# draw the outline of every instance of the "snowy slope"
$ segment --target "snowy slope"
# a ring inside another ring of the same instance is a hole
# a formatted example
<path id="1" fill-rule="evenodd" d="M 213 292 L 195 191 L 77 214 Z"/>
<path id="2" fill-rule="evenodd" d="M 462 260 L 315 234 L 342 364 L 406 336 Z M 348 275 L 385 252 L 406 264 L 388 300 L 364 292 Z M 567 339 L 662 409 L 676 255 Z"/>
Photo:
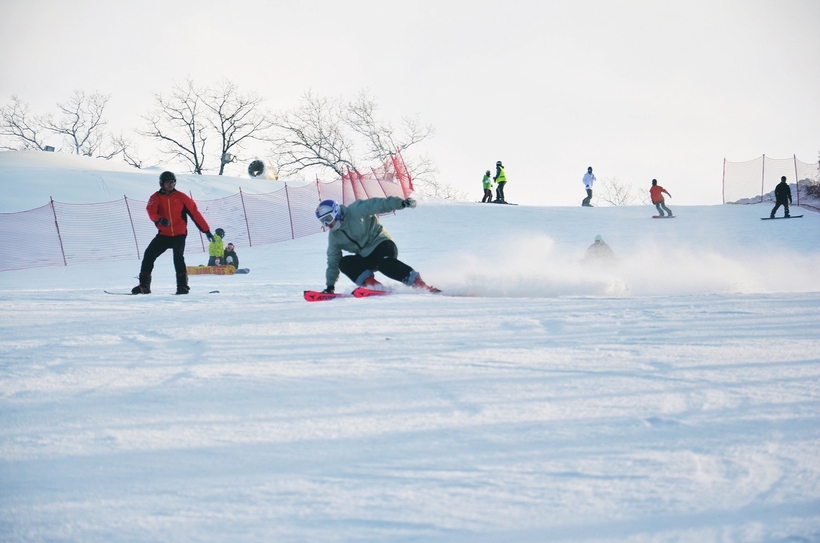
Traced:
<path id="1" fill-rule="evenodd" d="M 305 303 L 300 291 L 324 286 L 324 235 L 240 251 L 241 263 L 253 270 L 247 276 L 192 276 L 190 297 L 174 297 L 171 256 L 158 260 L 152 296 L 106 296 L 101 289 L 127 290 L 135 284 L 138 261 L 3 272 L 0 281 L 0 541 L 635 541 L 820 541 L 820 286 L 820 215 L 789 221 L 760 221 L 770 206 L 674 206 L 676 220 L 653 220 L 654 207 L 552 208 L 421 201 L 419 208 L 383 218 L 404 259 L 433 284 L 471 298 L 408 294 L 376 299 Z M 620 260 L 613 266 L 584 266 L 580 260 L 596 234 L 602 234 Z M 54 168 L 53 180 L 67 179 L 74 173 Z"/>
<path id="2" fill-rule="evenodd" d="M 50 197 L 59 202 L 68 203 L 94 203 L 118 200 L 126 196 L 133 199 L 145 199 L 158 188 L 158 176 L 166 168 L 151 167 L 139 170 L 115 160 L 105 160 L 73 155 L 35 151 L 0 151 L 0 189 L 4 197 L 0 201 L 0 212 L 7 213 L 24 211 L 48 204 Z M 179 174 L 180 184 L 185 183 L 185 193 L 190 192 L 197 200 L 210 200 L 237 194 L 240 187 L 247 193 L 262 194 L 276 191 L 283 187 L 285 183 L 270 180 L 211 175 L 202 176 Z"/>

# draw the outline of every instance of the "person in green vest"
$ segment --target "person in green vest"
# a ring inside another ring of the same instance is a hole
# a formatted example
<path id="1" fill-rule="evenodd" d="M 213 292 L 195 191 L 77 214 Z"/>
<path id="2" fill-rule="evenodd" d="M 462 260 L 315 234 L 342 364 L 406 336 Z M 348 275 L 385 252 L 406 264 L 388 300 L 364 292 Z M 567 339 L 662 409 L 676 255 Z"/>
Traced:
<path id="1" fill-rule="evenodd" d="M 482 181 L 484 193 L 484 196 L 481 203 L 492 203 L 492 179 L 490 170 L 487 170 L 484 176 Z"/>
<path id="2" fill-rule="evenodd" d="M 209 244 L 209 255 L 208 266 L 218 266 L 222 265 L 222 260 L 224 251 L 223 244 L 223 239 L 225 236 L 225 231 L 221 228 L 217 228 L 214 232 L 213 240 Z"/>
<path id="3" fill-rule="evenodd" d="M 504 167 L 501 161 L 497 161 L 496 166 L 496 174 L 493 179 L 497 184 L 496 195 L 496 199 L 493 203 L 506 203 L 504 194 L 504 190 L 507 180 L 505 174 Z"/>

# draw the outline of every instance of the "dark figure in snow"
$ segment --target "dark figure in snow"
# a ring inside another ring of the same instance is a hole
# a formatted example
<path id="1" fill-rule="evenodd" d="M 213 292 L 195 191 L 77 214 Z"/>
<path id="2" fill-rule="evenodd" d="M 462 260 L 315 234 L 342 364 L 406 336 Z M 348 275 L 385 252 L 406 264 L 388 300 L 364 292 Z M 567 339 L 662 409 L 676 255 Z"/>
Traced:
<path id="1" fill-rule="evenodd" d="M 496 194 L 496 198 L 495 203 L 506 203 L 504 193 L 505 186 L 507 182 L 507 179 L 505 174 L 504 167 L 501 161 L 496 161 L 496 174 L 493 179 L 497 183 Z"/>
<path id="2" fill-rule="evenodd" d="M 317 207 L 316 216 L 329 233 L 328 237 L 326 283 L 325 293 L 333 293 L 341 271 L 359 287 L 378 290 L 385 289 L 374 277 L 374 273 L 378 271 L 388 277 L 414 288 L 437 292 L 439 290 L 425 284 L 418 272 L 406 264 L 397 259 L 398 251 L 396 244 L 381 224 L 377 215 L 408 208 L 416 208 L 416 201 L 411 198 L 388 197 L 357 200 L 348 206 L 340 205 L 332 200 L 324 200 Z M 343 256 L 343 251 L 351 254 Z"/>
<path id="3" fill-rule="evenodd" d="M 593 243 L 587 250 L 583 260 L 584 264 L 601 264 L 614 262 L 616 259 L 614 252 L 603 240 L 601 235 L 596 235 Z"/>
<path id="4" fill-rule="evenodd" d="M 223 257 L 224 249 L 223 244 L 223 240 L 225 236 L 225 231 L 221 228 L 217 228 L 214 232 L 214 239 L 209 242 L 209 255 L 208 266 L 219 266 L 224 264 Z"/>
<path id="5" fill-rule="evenodd" d="M 790 217 L 789 206 L 792 202 L 792 197 L 790 188 L 787 182 L 786 176 L 782 176 L 780 183 L 776 186 L 774 191 L 775 199 L 775 205 L 770 214 L 770 218 L 775 218 L 775 214 L 781 205 L 784 206 L 785 214 L 786 218 Z"/>
<path id="6" fill-rule="evenodd" d="M 139 275 L 139 284 L 131 290 L 133 294 L 149 294 L 153 268 L 156 259 L 168 249 L 172 249 L 174 265 L 176 273 L 177 294 L 189 294 L 186 266 L 183 255 L 187 236 L 187 218 L 190 216 L 197 228 L 204 233 L 210 241 L 214 239 L 209 227 L 193 200 L 185 194 L 175 189 L 176 181 L 175 175 L 169 171 L 165 171 L 159 177 L 160 189 L 150 197 L 146 208 L 149 217 L 158 228 L 158 233 L 145 250 Z"/>
<path id="7" fill-rule="evenodd" d="M 588 167 L 587 172 L 584 176 L 582 181 L 584 183 L 587 196 L 582 202 L 582 206 L 587 207 L 593 207 L 591 204 L 591 199 L 593 195 L 593 184 L 596 180 L 592 167 Z"/>
<path id="8" fill-rule="evenodd" d="M 482 180 L 484 195 L 482 199 L 482 203 L 488 203 L 492 202 L 492 179 L 490 170 L 487 170 Z"/>
<path id="9" fill-rule="evenodd" d="M 667 194 L 671 199 L 671 194 L 661 186 L 657 184 L 657 179 L 652 179 L 652 186 L 650 189 L 650 197 L 652 202 L 655 206 L 660 217 L 664 217 L 664 210 L 670 218 L 672 216 L 672 212 L 665 204 L 663 193 Z"/>
<path id="10" fill-rule="evenodd" d="M 235 251 L 235 247 L 232 243 L 228 243 L 224 250 L 223 261 L 222 261 L 224 265 L 231 265 L 235 267 L 233 268 L 239 269 L 239 262 L 238 257 Z"/>

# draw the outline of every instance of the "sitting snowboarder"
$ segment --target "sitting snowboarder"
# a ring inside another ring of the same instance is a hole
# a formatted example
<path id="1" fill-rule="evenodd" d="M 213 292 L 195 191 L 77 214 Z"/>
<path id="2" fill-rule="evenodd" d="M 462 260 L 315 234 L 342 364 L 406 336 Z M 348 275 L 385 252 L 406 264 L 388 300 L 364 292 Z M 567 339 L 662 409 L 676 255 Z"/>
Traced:
<path id="1" fill-rule="evenodd" d="M 233 243 L 228 243 L 225 248 L 222 261 L 224 265 L 230 265 L 239 270 L 239 262 L 238 257 L 235 251 L 235 247 Z"/>

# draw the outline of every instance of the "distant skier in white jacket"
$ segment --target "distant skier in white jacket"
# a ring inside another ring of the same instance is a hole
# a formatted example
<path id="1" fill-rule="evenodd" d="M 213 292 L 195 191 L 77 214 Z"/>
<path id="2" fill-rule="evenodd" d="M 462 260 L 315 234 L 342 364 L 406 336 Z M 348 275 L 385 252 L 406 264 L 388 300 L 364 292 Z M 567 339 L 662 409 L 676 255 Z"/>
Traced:
<path id="1" fill-rule="evenodd" d="M 587 172 L 583 178 L 583 182 L 586 190 L 587 196 L 582 202 L 582 206 L 587 207 L 593 207 L 590 202 L 593 195 L 593 189 L 592 191 L 593 184 L 596 179 L 592 167 L 588 167 Z"/>

